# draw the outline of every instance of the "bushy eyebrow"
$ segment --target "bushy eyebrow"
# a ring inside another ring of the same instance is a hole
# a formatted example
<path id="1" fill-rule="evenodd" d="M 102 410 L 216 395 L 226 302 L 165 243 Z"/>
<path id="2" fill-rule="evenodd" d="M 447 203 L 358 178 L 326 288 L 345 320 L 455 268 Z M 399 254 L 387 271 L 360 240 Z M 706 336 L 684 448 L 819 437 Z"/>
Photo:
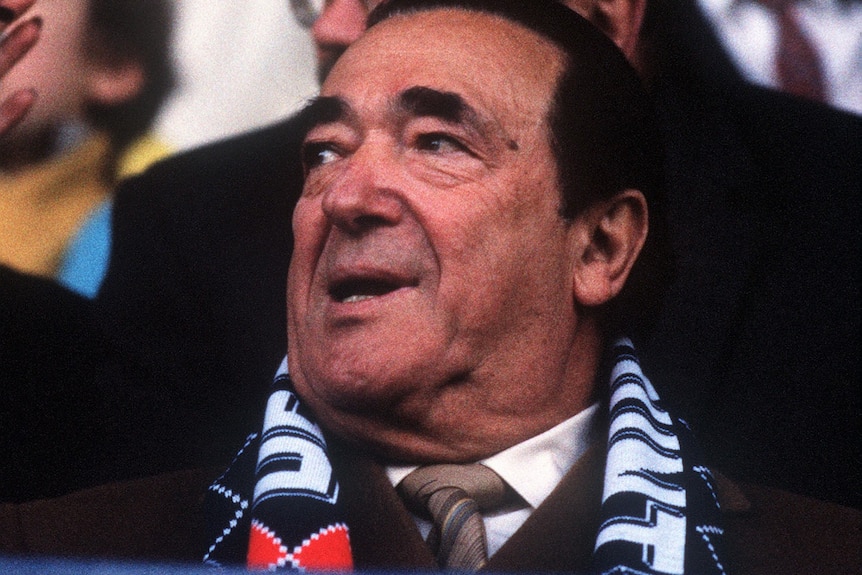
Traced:
<path id="1" fill-rule="evenodd" d="M 414 117 L 429 117 L 436 118 L 446 123 L 459 125 L 475 136 L 490 144 L 497 139 L 507 139 L 506 133 L 501 125 L 492 119 L 480 113 L 457 93 L 441 91 L 423 86 L 415 86 L 402 91 L 396 103 L 396 114 Z"/>
<path id="2" fill-rule="evenodd" d="M 325 124 L 343 121 L 354 115 L 348 103 L 339 97 L 327 97 L 321 96 L 315 98 L 299 112 L 298 117 L 299 122 L 304 138 L 312 130 L 318 126 Z"/>
<path id="3" fill-rule="evenodd" d="M 481 115 L 457 93 L 441 91 L 423 86 L 413 86 L 400 93 L 392 104 L 391 110 L 398 117 L 433 117 L 447 123 L 461 125 L 478 136 L 489 139 L 492 133 L 504 138 L 503 129 L 495 122 Z M 313 99 L 298 115 L 304 138 L 312 130 L 319 126 L 332 123 L 342 123 L 353 124 L 357 123 L 356 113 L 347 101 L 337 96 L 320 96 Z"/>
<path id="4" fill-rule="evenodd" d="M 417 86 L 408 89 L 401 93 L 398 102 L 398 108 L 412 115 L 421 117 L 428 116 L 437 118 L 450 123 L 463 123 L 468 120 L 475 120 L 479 115 L 463 99 L 460 95 L 449 92 L 444 92 L 421 86 Z"/>

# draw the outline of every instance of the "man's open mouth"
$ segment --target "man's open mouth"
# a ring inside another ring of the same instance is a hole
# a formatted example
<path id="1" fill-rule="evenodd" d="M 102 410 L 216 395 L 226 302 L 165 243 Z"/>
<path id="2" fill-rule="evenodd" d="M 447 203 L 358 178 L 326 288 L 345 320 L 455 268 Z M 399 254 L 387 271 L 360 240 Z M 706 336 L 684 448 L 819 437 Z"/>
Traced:
<path id="1" fill-rule="evenodd" d="M 329 294 L 332 299 L 340 303 L 355 303 L 390 293 L 408 285 L 408 284 L 389 279 L 379 278 L 349 278 L 333 283 L 329 290 Z"/>

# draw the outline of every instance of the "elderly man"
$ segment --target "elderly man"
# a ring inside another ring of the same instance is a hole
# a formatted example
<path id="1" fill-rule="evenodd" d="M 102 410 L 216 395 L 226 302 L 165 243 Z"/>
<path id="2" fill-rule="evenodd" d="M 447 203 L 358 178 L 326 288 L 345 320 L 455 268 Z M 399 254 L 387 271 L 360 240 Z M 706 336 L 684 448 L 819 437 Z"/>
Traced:
<path id="1" fill-rule="evenodd" d="M 305 184 L 293 216 L 295 246 L 288 276 L 288 354 L 268 403 L 262 433 L 249 441 L 230 470 L 210 489 L 211 504 L 222 512 L 206 560 L 215 563 L 246 561 L 255 568 L 421 568 L 662 573 L 723 573 L 728 562 L 743 572 L 759 564 L 724 556 L 717 488 L 737 489 L 715 479 L 699 461 L 686 425 L 663 409 L 625 333 L 642 322 L 624 302 L 635 289 L 645 316 L 655 311 L 640 287 L 663 282 L 660 237 L 647 234 L 658 222 L 660 167 L 657 137 L 639 81 L 612 43 L 584 20 L 555 3 L 482 0 L 394 0 L 372 15 L 370 30 L 336 62 L 317 99 L 303 112 Z M 750 529 L 732 533 L 756 555 L 762 542 Z"/>
<path id="2" fill-rule="evenodd" d="M 860 119 L 752 86 L 707 84 L 697 74 L 697 46 L 691 49 L 674 34 L 683 19 L 664 13 L 685 0 L 567 0 L 564 4 L 580 12 L 612 38 L 649 84 L 666 141 L 669 225 L 679 270 L 651 338 L 640 347 L 668 396 L 697 426 L 708 454 L 738 475 L 795 491 L 859 506 L 860 459 L 859 438 L 859 259 Z M 284 281 L 292 240 L 286 221 L 298 193 L 298 126 L 289 120 L 269 129 L 214 145 L 168 162 L 119 191 L 116 208 L 114 256 L 98 302 L 113 341 L 131 341 L 151 359 L 159 379 L 195 398 L 187 404 L 207 400 L 209 434 L 237 435 L 284 349 Z M 329 0 L 310 30 L 318 50 L 319 76 L 324 77 L 337 56 L 363 33 L 365 16 L 380 0 Z M 251 391 L 239 399 L 233 391 L 240 387 Z"/>
<path id="3" fill-rule="evenodd" d="M 690 459 L 686 433 L 676 420 L 645 407 L 655 395 L 629 358 L 629 349 L 623 340 L 596 372 L 596 353 L 619 332 L 636 331 L 639 321 L 618 302 L 635 284 L 632 278 L 616 297 L 629 265 L 609 256 L 620 253 L 617 232 L 643 226 L 643 194 L 652 202 L 647 184 L 610 185 L 613 171 L 596 171 L 604 163 L 590 159 L 588 170 L 566 161 L 538 162 L 543 145 L 525 120 L 547 108 L 548 80 L 537 69 L 535 82 L 524 81 L 525 65 L 516 66 L 518 85 L 537 99 L 513 98 L 514 81 L 507 78 L 503 94 L 479 99 L 448 75 L 442 100 L 431 91 L 357 84 L 348 90 L 347 73 L 360 63 L 353 58 L 337 70 L 325 98 L 307 117 L 167 162 L 121 192 L 116 221 L 118 243 L 108 291 L 97 303 L 122 316 L 109 324 L 131 332 L 135 315 L 145 330 L 132 338 L 142 356 L 156 359 L 158 393 L 168 398 L 165 412 L 148 412 L 164 423 L 206 435 L 207 445 L 217 444 L 225 429 L 246 417 L 242 405 L 254 404 L 256 372 L 268 370 L 269 355 L 284 354 L 283 273 L 292 243 L 283 221 L 293 202 L 285 190 L 293 180 L 293 150 L 307 130 L 300 123 L 314 119 L 310 136 L 325 134 L 304 148 L 311 182 L 359 182 L 340 191 L 376 198 L 368 209 L 343 194 L 321 193 L 319 207 L 311 197 L 301 201 L 296 223 L 304 225 L 297 269 L 306 268 L 296 279 L 298 304 L 310 312 L 304 317 L 292 314 L 296 332 L 319 330 L 336 344 L 329 349 L 292 340 L 291 363 L 303 404 L 286 388 L 275 393 L 262 449 L 246 448 L 233 469 L 212 489 L 215 505 L 227 506 L 225 522 L 218 522 L 209 560 L 293 563 L 303 566 L 432 566 L 434 561 L 415 530 L 434 532 L 419 505 L 411 519 L 391 487 L 412 470 L 401 465 L 416 460 L 482 461 L 503 475 L 509 486 L 495 491 L 514 492 L 500 512 L 486 513 L 491 568 L 568 569 L 587 564 L 598 542 L 595 567 L 646 562 L 656 569 L 678 570 L 680 562 L 709 573 L 718 528 L 703 468 Z M 13 540 L 27 542 L 26 552 L 81 552 L 152 556 L 188 557 L 188 526 L 192 523 L 180 514 L 191 510 L 198 473 L 179 491 L 176 477 L 124 486 L 109 486 L 107 506 L 101 492 L 90 492 L 12 512 L 16 527 L 28 533 Z M 717 478 L 731 552 L 723 564 L 755 572 L 819 571 L 858 564 L 858 547 L 845 541 L 858 530 L 858 514 L 791 496 L 746 487 L 744 492 Z M 505 69 L 532 53 L 552 68 L 572 38 L 557 44 L 537 27 L 490 19 L 489 29 L 506 32 L 494 45 L 508 46 Z M 618 115 L 597 126 L 574 126 L 573 133 L 554 131 L 559 149 L 578 150 L 612 160 L 619 152 L 603 153 L 593 146 L 618 144 Z M 63 510 L 63 517 L 93 518 L 95 523 L 73 533 L 37 546 L 38 521 L 24 521 L 51 507 Z M 602 12 L 612 4 L 603 2 L 584 8 L 631 55 L 631 28 L 614 24 L 638 21 L 639 11 L 621 12 L 619 21 Z M 354 26 L 331 45 L 325 41 L 327 16 L 352 3 L 352 14 L 364 17 L 365 2 L 334 0 L 314 26 L 317 43 L 336 52 L 361 33 L 362 25 Z M 560 254 L 538 243 L 540 237 L 561 245 L 573 230 L 590 230 L 591 217 L 599 220 L 594 238 L 569 238 L 584 251 L 570 253 L 568 263 L 580 262 L 577 273 L 561 285 L 564 267 Z M 389 340 L 399 344 L 384 359 L 406 375 L 412 365 L 427 365 L 420 388 L 412 388 L 408 376 L 387 380 L 362 378 L 380 359 Z M 576 201 L 564 218 L 548 218 L 548 198 L 558 196 L 558 187 L 537 180 L 557 172 Z M 505 352 L 560 354 L 570 344 L 581 351 L 567 364 L 506 362 Z M 193 452 L 187 439 L 172 435 L 161 451 L 159 465 L 170 466 L 177 453 Z M 264 454 L 253 515 L 243 507 L 242 490 L 250 487 L 259 452 Z M 501 182 L 508 179 L 533 183 L 518 191 L 544 201 L 538 206 L 518 202 Z M 356 366 L 349 381 L 327 373 L 327 355 Z M 556 373 L 562 381 L 580 382 L 570 394 L 556 391 L 533 373 Z M 419 121 L 463 128 L 467 133 L 421 129 L 417 140 L 404 139 Z M 363 86 L 391 94 L 386 112 L 358 92 Z M 482 393 L 492 381 L 506 382 L 515 374 L 528 374 L 513 393 L 497 387 Z M 630 446 L 647 445 L 649 437 L 666 457 L 639 457 Z M 530 298 L 536 279 L 529 271 L 547 274 L 541 301 Z M 309 441 L 286 446 L 268 441 L 285 431 Z M 449 410 L 422 410 L 422 394 L 439 398 Z M 351 166 L 381 165 L 381 172 L 353 169 L 334 178 L 347 157 Z M 310 414 L 306 401 L 318 414 L 327 434 L 327 451 Z M 482 230 L 505 230 L 506 243 L 498 247 Z M 332 246 L 318 238 L 320 224 L 336 230 Z M 611 58 L 609 82 L 621 82 L 619 57 Z M 364 269 L 343 264 L 354 251 L 370 264 Z M 403 121 L 404 137 L 393 143 L 392 120 Z M 354 429 L 380 438 L 378 444 L 353 438 Z M 605 116 L 583 110 L 566 118 L 583 120 Z M 410 254 L 391 249 L 389 239 L 414 247 Z M 527 407 L 538 416 L 506 425 Z M 534 345 L 539 323 L 548 334 L 544 346 Z M 449 53 L 462 43 L 446 27 Z M 393 151 L 381 145 L 388 140 L 401 150 L 395 171 Z M 495 76 L 469 72 L 492 89 Z M 128 390 L 124 377 L 112 377 L 112 389 Z M 649 251 L 645 246 L 631 273 L 637 275 Z M 554 314 L 552 305 L 569 301 L 574 309 Z M 320 474 L 290 472 L 311 462 Z M 59 367 L 69 382 L 69 364 L 55 361 L 45 364 Z M 372 137 L 357 152 L 355 139 L 366 132 Z M 575 329 L 561 340 L 550 336 L 573 324 Z M 446 530 L 442 549 L 461 537 Z M 307 495 L 299 500 L 275 496 L 284 491 Z M 383 47 L 380 34 L 361 50 Z M 439 494 L 427 497 L 434 507 L 445 508 Z M 253 519 L 255 526 L 232 527 L 232 521 Z M 473 566 L 485 560 L 472 552 L 465 554 Z M 385 322 L 368 321 L 369 315 L 376 308 Z M 434 453 L 442 443 L 459 453 Z M 488 200 L 495 180 L 501 196 Z M 319 257 L 307 254 L 308 245 L 321 250 Z M 138 426 L 151 436 L 159 426 Z M 596 103 L 595 97 L 584 97 L 575 104 Z M 111 532 L 111 537 L 93 538 L 95 531 Z M 128 548 L 117 547 L 116 536 L 123 536 Z M 67 316 L 53 313 L 51 327 Z M 448 424 L 454 418 L 467 421 L 461 427 Z M 108 342 L 127 342 L 127 332 Z M 606 434 L 614 439 L 609 450 L 604 446 Z M 130 506 L 145 508 L 149 513 L 130 512 Z M 70 503 L 88 512 L 70 513 Z M 588 83 L 571 93 L 580 98 Z M 328 303 L 319 298 L 323 289 L 330 294 Z M 493 433 L 470 422 L 492 425 Z M 582 133 L 589 145 L 570 137 Z M 678 450 L 683 455 L 684 467 L 674 458 Z M 598 192 L 593 196 L 579 196 L 584 189 Z M 684 481 L 685 503 L 677 488 Z M 425 290 L 439 284 L 439 295 Z M 595 181 L 576 180 L 596 173 Z M 423 329 L 404 329 L 405 321 Z M 492 108 L 505 114 L 486 116 Z M 571 109 L 570 101 L 554 110 Z M 349 529 L 352 552 L 345 544 Z M 561 19 L 568 39 L 572 31 Z M 653 221 L 649 238 L 659 229 Z M 598 216 L 611 208 L 608 220 Z M 461 283 L 451 278 L 466 273 Z M 608 392 L 609 381 L 620 383 Z M 685 543 L 679 535 L 685 523 Z M 492 314 L 494 304 L 504 313 Z M 355 386 L 368 387 L 367 396 Z M 475 29 L 459 19 L 465 30 Z"/>
<path id="4" fill-rule="evenodd" d="M 640 347 L 668 399 L 694 420 L 709 454 L 736 474 L 808 494 L 859 505 L 859 451 L 859 431 L 859 346 L 858 215 L 860 120 L 758 88 L 735 85 L 717 89 L 692 76 L 691 52 L 672 34 L 679 19 L 652 16 L 675 2 L 632 0 L 567 0 L 564 4 L 579 11 L 608 34 L 647 79 L 657 103 L 668 152 L 668 200 L 672 240 L 678 257 L 678 274 L 652 337 Z M 69 351 L 86 345 L 101 354 L 103 339 L 120 348 L 125 366 L 134 363 L 142 381 L 155 381 L 170 407 L 157 425 L 170 439 L 145 468 L 155 471 L 231 455 L 225 447 L 242 440 L 246 426 L 284 349 L 284 286 L 292 239 L 287 222 L 300 188 L 299 125 L 289 121 L 182 155 L 121 186 L 115 202 L 111 263 L 95 308 L 97 338 L 86 338 L 86 321 L 71 313 L 55 313 L 46 321 L 22 310 L 49 308 L 44 301 L 13 305 L 7 323 L 15 341 L 1 350 L 45 349 L 45 357 L 69 357 L 68 361 L 45 361 L 12 350 L 3 373 L 12 382 L 66 380 L 72 388 L 93 381 L 92 363 Z M 312 26 L 322 77 L 343 50 L 362 33 L 366 11 L 380 0 L 335 0 L 324 2 L 293 1 L 295 8 L 324 7 Z M 47 288 L 0 268 L 2 301 L 39 300 Z M 15 481 L 27 496 L 52 494 L 26 476 Z M 0 0 L 9 17 L 15 17 L 30 0 Z M 148 441 L 153 435 L 150 425 L 138 427 Z M 149 384 L 127 383 L 124 388 L 147 389 Z M 71 345 L 62 336 L 75 332 Z M 0 53 L 16 45 L 6 41 Z M 301 12 L 306 23 L 315 15 Z"/>

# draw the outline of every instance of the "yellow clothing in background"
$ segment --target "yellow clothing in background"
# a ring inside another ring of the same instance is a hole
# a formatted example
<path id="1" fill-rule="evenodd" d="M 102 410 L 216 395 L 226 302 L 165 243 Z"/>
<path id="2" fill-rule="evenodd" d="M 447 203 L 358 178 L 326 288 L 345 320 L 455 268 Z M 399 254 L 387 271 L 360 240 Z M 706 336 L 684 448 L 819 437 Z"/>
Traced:
<path id="1" fill-rule="evenodd" d="M 104 173 L 109 151 L 108 137 L 97 135 L 86 140 L 74 150 L 56 159 L 11 175 L 0 174 L 0 262 L 21 271 L 47 277 L 54 277 L 63 258 L 68 242 L 91 211 L 110 195 L 112 187 Z"/>
<path id="2" fill-rule="evenodd" d="M 142 172 L 152 164 L 173 152 L 172 148 L 159 138 L 151 134 L 145 134 L 127 146 L 118 159 L 117 164 L 116 175 L 118 180 L 136 175 Z"/>
<path id="3" fill-rule="evenodd" d="M 55 279 L 70 243 L 92 213 L 110 198 L 114 182 L 105 177 L 110 151 L 108 137 L 98 134 L 89 138 L 70 152 L 55 159 L 10 175 L 0 174 L 0 262 L 21 271 Z M 115 179 L 119 179 L 140 173 L 157 160 L 169 155 L 170 147 L 151 135 L 145 135 L 128 146 L 117 160 Z"/>

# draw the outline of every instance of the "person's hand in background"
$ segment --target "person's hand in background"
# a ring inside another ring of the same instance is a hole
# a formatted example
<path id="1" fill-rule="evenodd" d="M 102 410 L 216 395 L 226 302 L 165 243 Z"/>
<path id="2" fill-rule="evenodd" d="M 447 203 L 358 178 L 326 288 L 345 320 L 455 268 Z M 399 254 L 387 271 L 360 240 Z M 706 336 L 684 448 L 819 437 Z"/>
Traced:
<path id="1" fill-rule="evenodd" d="M 8 130 L 22 119 L 36 99 L 36 92 L 31 89 L 19 89 L 10 94 L 4 94 L 2 90 L 2 78 L 15 64 L 37 41 L 41 27 L 41 20 L 37 17 L 26 19 L 18 24 L 14 25 L 36 0 L 0 0 L 0 138 Z"/>

